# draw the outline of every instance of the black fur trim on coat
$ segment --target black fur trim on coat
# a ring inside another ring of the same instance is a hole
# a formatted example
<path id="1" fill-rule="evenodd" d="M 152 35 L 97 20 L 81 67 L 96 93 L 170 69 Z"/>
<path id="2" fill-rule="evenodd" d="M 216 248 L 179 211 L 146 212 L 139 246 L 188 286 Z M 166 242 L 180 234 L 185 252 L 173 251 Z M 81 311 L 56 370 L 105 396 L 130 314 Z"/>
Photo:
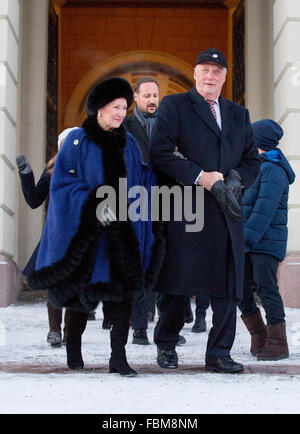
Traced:
<path id="1" fill-rule="evenodd" d="M 51 265 L 34 272 L 28 276 L 28 283 L 31 288 L 36 289 L 46 289 L 65 281 L 67 279 L 77 270 L 90 246 L 101 234 L 104 229 L 96 218 L 96 208 L 100 201 L 95 197 L 98 186 L 92 190 L 85 201 L 81 211 L 80 221 L 77 232 L 72 239 L 64 257 L 60 260 Z"/>
<path id="2" fill-rule="evenodd" d="M 101 199 L 96 198 L 97 185 L 89 194 L 82 207 L 79 227 L 77 232 L 72 239 L 69 247 L 63 259 L 50 266 L 35 272 L 29 276 L 31 288 L 49 288 L 49 299 L 56 305 L 60 307 L 68 307 L 75 310 L 89 311 L 95 309 L 99 301 L 113 301 L 132 300 L 137 292 L 142 292 L 145 286 L 148 291 L 154 285 L 162 265 L 165 248 L 161 230 L 156 230 L 156 239 L 152 251 L 152 257 L 150 267 L 144 275 L 138 240 L 132 225 L 130 221 L 122 222 L 114 222 L 108 227 L 103 228 L 96 218 L 96 209 Z M 118 193 L 119 183 L 119 178 L 127 176 L 124 154 L 124 150 L 126 146 L 126 133 L 123 126 L 111 132 L 106 132 L 99 127 L 96 117 L 92 116 L 86 119 L 82 126 L 91 140 L 102 150 L 104 174 L 104 185 L 112 186 Z M 110 283 L 99 282 L 90 284 L 90 278 L 93 270 L 99 239 L 105 230 L 106 238 L 107 255 L 109 263 Z"/>

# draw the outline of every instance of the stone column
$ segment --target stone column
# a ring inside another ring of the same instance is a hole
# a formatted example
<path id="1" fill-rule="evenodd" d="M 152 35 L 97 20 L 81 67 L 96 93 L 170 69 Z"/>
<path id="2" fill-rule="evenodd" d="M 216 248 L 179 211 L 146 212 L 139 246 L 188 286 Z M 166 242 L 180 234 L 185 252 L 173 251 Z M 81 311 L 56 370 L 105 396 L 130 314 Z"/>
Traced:
<path id="1" fill-rule="evenodd" d="M 0 307 L 6 306 L 12 302 L 16 298 L 19 288 L 18 269 L 13 259 L 16 253 L 15 237 L 16 225 L 15 159 L 17 143 L 17 126 L 18 118 L 17 113 L 19 70 L 18 66 L 19 56 L 19 12 L 20 8 L 18 0 L 1 0 L 0 5 Z"/>
<path id="2" fill-rule="evenodd" d="M 300 0 L 275 0 L 273 9 L 274 23 L 274 32 L 273 36 L 274 48 L 274 119 L 279 122 L 285 131 L 285 135 L 281 143 L 281 148 L 292 166 L 297 176 L 296 181 L 291 187 L 290 192 L 288 230 L 289 228 L 288 251 L 286 259 L 280 266 L 279 275 L 279 283 L 285 306 L 300 308 L 300 223 L 300 148 L 299 144 L 300 108 L 300 52 L 299 48 L 300 34 Z"/>
<path id="3" fill-rule="evenodd" d="M 245 52 L 246 82 L 246 107 L 249 109 L 251 121 L 254 122 L 260 119 L 273 117 L 273 36 L 272 31 L 273 19 L 272 15 L 273 11 L 273 0 L 245 0 L 245 10 L 246 14 L 245 31 Z"/>
<path id="4" fill-rule="evenodd" d="M 48 40 L 48 16 L 49 0 L 21 0 L 22 10 L 22 34 L 21 61 L 22 73 L 20 79 L 20 143 L 19 152 L 25 154 L 31 165 L 37 182 L 43 170 L 46 157 L 46 126 L 47 80 Z M 25 201 L 18 181 L 19 213 L 18 219 L 19 231 L 19 254 L 18 265 L 22 271 L 40 239 L 44 222 L 44 206 L 31 210 Z"/>

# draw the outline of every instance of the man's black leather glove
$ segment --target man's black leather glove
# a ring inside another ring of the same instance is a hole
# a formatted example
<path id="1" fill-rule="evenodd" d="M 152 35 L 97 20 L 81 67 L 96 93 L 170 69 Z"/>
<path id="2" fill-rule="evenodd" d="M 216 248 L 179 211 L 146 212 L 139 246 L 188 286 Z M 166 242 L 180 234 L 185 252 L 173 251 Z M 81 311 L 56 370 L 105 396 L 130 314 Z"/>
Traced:
<path id="1" fill-rule="evenodd" d="M 229 190 L 223 181 L 219 180 L 213 185 L 210 191 L 214 196 L 225 215 L 232 221 L 236 221 L 240 219 L 242 214 L 242 209 L 232 192 Z"/>
<path id="2" fill-rule="evenodd" d="M 233 193 L 238 202 L 239 204 L 240 202 L 242 197 L 243 189 L 244 187 L 242 183 L 242 179 L 237 171 L 233 169 L 231 169 L 228 174 L 227 178 L 226 183 L 227 188 Z"/>
<path id="3" fill-rule="evenodd" d="M 32 170 L 30 163 L 27 160 L 24 154 L 20 154 L 16 156 L 16 164 L 18 168 L 20 174 L 27 174 L 33 171 Z"/>

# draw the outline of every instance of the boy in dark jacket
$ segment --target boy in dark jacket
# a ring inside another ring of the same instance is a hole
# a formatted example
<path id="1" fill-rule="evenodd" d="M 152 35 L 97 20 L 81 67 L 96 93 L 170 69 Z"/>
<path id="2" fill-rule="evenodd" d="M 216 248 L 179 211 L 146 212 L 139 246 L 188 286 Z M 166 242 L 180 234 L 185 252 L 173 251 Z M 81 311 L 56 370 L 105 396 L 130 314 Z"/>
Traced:
<path id="1" fill-rule="evenodd" d="M 258 360 L 279 360 L 289 357 L 289 353 L 286 335 L 284 307 L 277 283 L 277 273 L 279 262 L 285 258 L 287 241 L 287 222 L 289 185 L 294 182 L 295 175 L 289 163 L 277 146 L 284 133 L 282 129 L 276 122 L 267 119 L 256 122 L 252 125 L 261 160 L 261 170 L 256 182 L 248 189 L 243 198 L 243 214 L 245 226 L 245 249 L 246 253 L 245 262 L 244 297 L 239 306 L 242 313 L 241 317 L 251 335 L 251 353 L 256 356 Z M 254 298 L 252 288 L 252 281 L 254 281 L 266 315 L 267 324 L 266 327 Z"/>

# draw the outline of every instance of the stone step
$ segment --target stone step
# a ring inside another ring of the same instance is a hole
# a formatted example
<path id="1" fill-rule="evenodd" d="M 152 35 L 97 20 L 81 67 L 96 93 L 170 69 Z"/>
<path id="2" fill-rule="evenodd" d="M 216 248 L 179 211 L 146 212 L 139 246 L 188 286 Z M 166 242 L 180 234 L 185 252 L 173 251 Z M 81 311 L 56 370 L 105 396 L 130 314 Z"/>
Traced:
<path id="1" fill-rule="evenodd" d="M 34 364 L 22 363 L 8 362 L 4 364 L 0 364 L 0 372 L 11 373 L 53 374 L 67 374 L 74 373 L 74 371 L 69 370 L 65 364 L 54 364 L 48 363 Z M 131 364 L 132 368 L 136 370 L 140 374 L 163 374 L 167 375 L 198 374 L 211 374 L 204 371 L 204 365 L 181 365 L 177 370 L 169 370 L 163 369 L 155 365 L 147 364 L 139 365 Z M 258 374 L 269 375 L 275 375 L 300 376 L 300 365 L 265 365 L 246 365 L 244 374 L 237 374 L 240 375 Z M 96 365 L 86 364 L 83 373 L 91 373 L 108 374 L 108 363 L 106 364 Z"/>

